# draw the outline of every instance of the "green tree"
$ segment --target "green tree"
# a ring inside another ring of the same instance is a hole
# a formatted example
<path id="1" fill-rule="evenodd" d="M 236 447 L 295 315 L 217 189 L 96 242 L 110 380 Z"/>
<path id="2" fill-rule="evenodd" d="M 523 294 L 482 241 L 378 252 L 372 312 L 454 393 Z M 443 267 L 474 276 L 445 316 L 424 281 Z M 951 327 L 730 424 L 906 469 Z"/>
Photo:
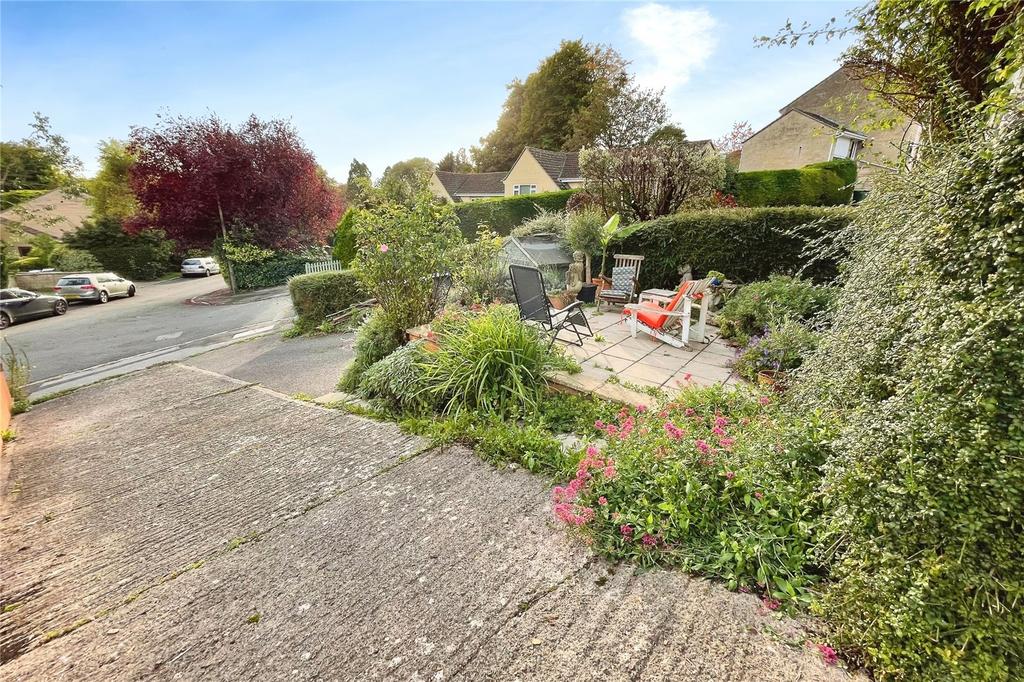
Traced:
<path id="1" fill-rule="evenodd" d="M 368 189 L 372 183 L 372 178 L 370 170 L 367 165 L 361 162 L 357 159 L 353 159 L 351 163 L 346 183 L 346 204 L 350 207 L 361 207 L 367 199 L 369 194 Z"/>
<path id="2" fill-rule="evenodd" d="M 465 173 L 474 171 L 473 164 L 464 148 L 461 148 L 455 152 L 449 151 L 437 164 L 436 170 L 440 171 Z"/>
<path id="3" fill-rule="evenodd" d="M 110 139 L 100 143 L 99 170 L 95 178 L 87 183 L 89 194 L 88 201 L 97 216 L 110 216 L 123 220 L 135 214 L 138 209 L 137 202 L 129 184 L 129 175 L 134 159 L 120 140 Z"/>
<path id="4" fill-rule="evenodd" d="M 120 219 L 106 214 L 85 222 L 79 229 L 65 237 L 64 242 L 71 248 L 89 253 L 107 268 L 127 277 L 141 279 L 156 279 L 171 269 L 171 259 L 176 249 L 174 242 L 168 239 L 162 230 L 144 229 L 135 234 L 127 234 Z"/>
<path id="5" fill-rule="evenodd" d="M 36 145 L 13 141 L 11 142 L 0 142 L 0 159 L 2 159 L 2 172 L 0 172 L 0 190 L 50 189 L 56 187 L 58 183 L 56 172 L 51 160 L 45 152 Z"/>
<path id="6" fill-rule="evenodd" d="M 673 124 L 667 124 L 654 131 L 649 138 L 647 142 L 651 144 L 667 143 L 672 144 L 678 144 L 686 141 L 686 133 L 681 127 Z"/>
<path id="7" fill-rule="evenodd" d="M 509 93 L 495 129 L 471 151 L 479 171 L 508 170 L 526 145 L 556 150 L 576 150 L 593 143 L 608 131 L 613 103 L 630 84 L 625 60 L 611 48 L 583 43 L 580 39 L 563 42 L 557 51 L 541 62 L 537 69 L 524 82 L 514 81 L 508 86 Z"/>
<path id="8" fill-rule="evenodd" d="M 415 157 L 410 159 L 398 162 L 386 168 L 377 187 L 382 199 L 388 201 L 405 204 L 413 203 L 417 195 L 424 191 L 434 168 L 433 162 L 423 157 Z"/>

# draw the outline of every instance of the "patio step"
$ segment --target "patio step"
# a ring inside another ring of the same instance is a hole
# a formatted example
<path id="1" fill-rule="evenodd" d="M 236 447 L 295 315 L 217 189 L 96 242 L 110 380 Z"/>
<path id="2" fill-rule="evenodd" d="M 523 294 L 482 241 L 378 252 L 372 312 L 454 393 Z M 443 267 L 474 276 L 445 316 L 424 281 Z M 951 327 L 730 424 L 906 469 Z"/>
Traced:
<path id="1" fill-rule="evenodd" d="M 607 376 L 597 378 L 584 371 L 574 375 L 560 370 L 550 375 L 548 379 L 549 389 L 574 394 L 590 394 L 602 399 L 634 407 L 649 405 L 656 400 L 650 395 L 633 390 L 620 384 L 607 381 Z"/>

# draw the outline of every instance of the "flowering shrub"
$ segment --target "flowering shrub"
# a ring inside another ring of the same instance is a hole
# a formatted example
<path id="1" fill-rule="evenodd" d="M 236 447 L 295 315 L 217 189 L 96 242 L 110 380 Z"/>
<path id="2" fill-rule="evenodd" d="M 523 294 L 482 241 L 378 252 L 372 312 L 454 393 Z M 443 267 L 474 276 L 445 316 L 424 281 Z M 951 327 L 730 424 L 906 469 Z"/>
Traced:
<path id="1" fill-rule="evenodd" d="M 806 441 L 824 439 L 825 427 L 817 423 L 790 436 L 771 398 L 717 388 L 685 388 L 675 400 L 662 408 L 621 410 L 613 422 L 597 421 L 592 428 L 607 445 L 591 445 L 579 462 L 573 480 L 552 490 L 555 517 L 584 535 L 598 552 L 648 565 L 666 563 L 725 579 L 731 588 L 752 586 L 771 598 L 806 603 L 816 579 L 812 559 L 820 512 L 813 489 L 818 481 L 819 447 L 806 448 Z"/>
<path id="2" fill-rule="evenodd" d="M 787 320 L 781 323 L 773 324 L 760 335 L 751 336 L 747 344 L 740 353 L 735 366 L 739 374 L 749 380 L 755 380 L 759 371 L 791 371 L 800 367 L 806 357 L 815 349 L 818 339 L 818 334 L 796 320 Z"/>
<path id="3" fill-rule="evenodd" d="M 766 281 L 756 282 L 742 287 L 727 302 L 716 318 L 723 337 L 734 340 L 743 346 L 748 343 L 750 336 L 760 333 L 772 324 L 790 320 L 808 320 L 827 309 L 834 297 L 834 290 L 826 287 L 816 286 L 810 282 L 787 276 L 773 275 Z"/>

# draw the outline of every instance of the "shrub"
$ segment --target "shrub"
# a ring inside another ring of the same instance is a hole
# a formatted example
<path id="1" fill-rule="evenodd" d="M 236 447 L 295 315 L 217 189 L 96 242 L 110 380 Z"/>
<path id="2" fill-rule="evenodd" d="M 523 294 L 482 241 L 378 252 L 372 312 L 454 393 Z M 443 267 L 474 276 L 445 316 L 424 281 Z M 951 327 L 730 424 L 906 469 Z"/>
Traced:
<path id="1" fill-rule="evenodd" d="M 721 271 L 734 281 L 752 281 L 764 279 L 774 273 L 795 274 L 803 269 L 803 275 L 819 281 L 833 278 L 836 273 L 835 260 L 830 255 L 813 261 L 803 254 L 809 243 L 822 240 L 828 242 L 831 235 L 848 223 L 855 210 L 844 208 L 739 208 L 686 211 L 637 225 L 635 231 L 614 244 L 610 251 L 646 255 L 640 274 L 640 288 L 660 287 L 675 288 L 684 265 L 691 265 L 695 276 L 700 277 L 712 270 Z"/>
<path id="2" fill-rule="evenodd" d="M 358 386 L 358 394 L 364 398 L 380 400 L 389 409 L 400 414 L 420 414 L 433 406 L 428 390 L 423 367 L 425 353 L 422 341 L 416 341 L 398 349 L 372 365 L 363 373 Z"/>
<path id="3" fill-rule="evenodd" d="M 297 325 L 306 332 L 322 323 L 329 314 L 340 311 L 366 298 L 356 274 L 351 270 L 304 274 L 293 277 L 289 282 L 288 286 L 293 305 L 298 316 Z"/>
<path id="4" fill-rule="evenodd" d="M 540 235 L 552 235 L 559 238 L 564 238 L 568 225 L 568 220 L 566 214 L 562 212 L 549 211 L 542 209 L 533 217 L 528 219 L 511 231 L 511 236 L 519 238 Z"/>
<path id="5" fill-rule="evenodd" d="M 233 268 L 236 287 L 240 290 L 254 289 L 281 285 L 286 283 L 290 278 L 305 272 L 305 263 L 310 260 L 309 255 L 287 252 L 280 252 L 264 248 L 251 243 L 235 243 L 231 241 L 215 245 L 215 254 L 220 265 L 222 275 L 226 280 L 229 276 L 228 260 Z"/>
<path id="6" fill-rule="evenodd" d="M 339 261 L 344 267 L 348 267 L 356 254 L 356 242 L 354 230 L 354 225 L 357 209 L 349 207 L 339 222 L 333 238 L 332 253 L 333 259 Z"/>
<path id="7" fill-rule="evenodd" d="M 564 210 L 569 199 L 577 190 L 564 190 L 553 192 L 490 199 L 454 204 L 453 209 L 463 235 L 468 239 L 473 239 L 479 226 L 483 224 L 503 236 L 509 235 L 513 229 L 543 210 L 556 212 Z"/>
<path id="8" fill-rule="evenodd" d="M 568 223 L 565 230 L 564 239 L 565 245 L 570 252 L 582 251 L 585 255 L 586 270 L 588 282 L 592 275 L 591 266 L 593 257 L 602 253 L 602 229 L 606 222 L 606 218 L 600 210 L 595 208 L 583 208 L 568 215 Z"/>
<path id="9" fill-rule="evenodd" d="M 756 380 L 759 371 L 779 371 L 788 372 L 799 368 L 817 346 L 818 334 L 799 321 L 790 319 L 779 323 L 772 324 L 764 334 L 751 336 L 747 344 L 737 359 L 736 368 L 741 376 L 751 381 Z"/>
<path id="10" fill-rule="evenodd" d="M 65 237 L 64 241 L 69 247 L 88 252 L 102 264 L 102 268 L 132 279 L 145 280 L 157 279 L 168 272 L 176 270 L 178 265 L 172 260 L 176 245 L 160 230 L 142 230 L 135 235 L 124 232 L 121 220 L 111 216 L 104 216 L 84 223 L 79 229 Z"/>
<path id="11" fill-rule="evenodd" d="M 834 290 L 827 287 L 816 286 L 810 282 L 786 276 L 776 275 L 763 282 L 757 282 L 740 288 L 727 302 L 717 316 L 717 322 L 723 337 L 735 340 L 741 345 L 746 344 L 751 336 L 765 331 L 770 325 L 787 320 L 807 320 L 827 309 L 834 296 Z"/>
<path id="12" fill-rule="evenodd" d="M 741 172 L 736 174 L 733 183 L 735 197 L 740 206 L 751 207 L 778 206 L 830 206 L 850 203 L 856 176 L 856 163 L 849 160 L 835 160 L 828 162 L 809 165 L 799 169 L 791 169 Z"/>
<path id="13" fill-rule="evenodd" d="M 29 397 L 28 385 L 31 377 L 31 366 L 27 356 L 23 351 L 15 350 L 7 339 L 3 339 L 4 348 L 3 350 L 2 365 L 12 401 L 11 414 L 19 414 L 28 410 L 31 404 Z"/>
<path id="14" fill-rule="evenodd" d="M 727 580 L 729 587 L 760 590 L 768 598 L 808 604 L 817 579 L 813 560 L 817 539 L 820 509 L 814 489 L 818 482 L 816 448 L 807 445 L 823 439 L 828 430 L 819 422 L 808 423 L 792 436 L 779 436 L 788 426 L 770 398 L 758 398 L 747 392 L 718 388 L 687 388 L 662 409 L 622 409 L 614 422 L 596 421 L 591 433 L 607 442 L 606 447 L 589 446 L 569 484 L 552 489 L 555 517 L 587 536 L 598 553 L 632 560 L 644 566 L 666 563 Z M 762 436 L 772 426 L 770 438 Z"/>
<path id="15" fill-rule="evenodd" d="M 102 270 L 103 266 L 91 253 L 61 245 L 51 254 L 49 266 L 58 271 L 67 272 L 89 272 Z"/>
<path id="16" fill-rule="evenodd" d="M 503 297 L 508 289 L 508 273 L 506 261 L 502 256 L 503 239 L 485 227 L 481 227 L 476 241 L 467 243 L 460 251 L 459 260 L 458 280 L 463 292 L 465 303 L 490 303 Z"/>
<path id="17" fill-rule="evenodd" d="M 838 237 L 851 251 L 831 323 L 793 390 L 801 403 L 838 412 L 842 424 L 822 489 L 826 497 L 832 580 L 818 608 L 832 622 L 840 644 L 875 668 L 878 677 L 930 680 L 1002 680 L 1018 678 L 1024 666 L 1024 543 L 1024 351 L 1024 213 L 1023 112 L 1019 107 L 996 130 L 979 123 L 953 143 L 927 148 L 910 171 L 879 175 L 856 220 Z"/>
<path id="18" fill-rule="evenodd" d="M 355 391 L 358 387 L 365 371 L 373 365 L 391 354 L 403 343 L 405 327 L 379 306 L 369 316 L 357 330 L 354 346 L 355 355 L 352 363 L 339 381 L 338 388 L 344 391 Z"/>
<path id="19" fill-rule="evenodd" d="M 39 190 L 5 190 L 0 193 L 0 210 L 6 210 L 25 202 L 52 191 L 48 189 L 43 189 Z"/>
<path id="20" fill-rule="evenodd" d="M 28 256 L 16 259 L 11 264 L 13 269 L 22 271 L 45 268 L 47 265 L 47 261 L 40 257 L 35 257 Z"/>
<path id="21" fill-rule="evenodd" d="M 408 328 L 429 322 L 435 313 L 433 274 L 452 271 L 457 255 L 457 249 L 463 244 L 450 205 L 436 203 L 427 195 L 420 195 L 412 206 L 397 204 L 386 204 L 370 209 L 362 209 L 355 215 L 354 228 L 358 250 L 352 265 L 359 277 L 365 291 L 376 300 L 389 318 L 401 328 Z"/>
<path id="22" fill-rule="evenodd" d="M 432 393 L 444 404 L 444 411 L 457 414 L 464 410 L 474 410 L 502 415 L 525 413 L 535 407 L 544 388 L 546 373 L 554 369 L 567 368 L 568 364 L 555 350 L 549 350 L 547 342 L 535 328 L 520 321 L 517 309 L 512 306 L 492 306 L 481 314 L 448 316 L 435 326 L 440 350 L 432 354 L 426 367 Z"/>

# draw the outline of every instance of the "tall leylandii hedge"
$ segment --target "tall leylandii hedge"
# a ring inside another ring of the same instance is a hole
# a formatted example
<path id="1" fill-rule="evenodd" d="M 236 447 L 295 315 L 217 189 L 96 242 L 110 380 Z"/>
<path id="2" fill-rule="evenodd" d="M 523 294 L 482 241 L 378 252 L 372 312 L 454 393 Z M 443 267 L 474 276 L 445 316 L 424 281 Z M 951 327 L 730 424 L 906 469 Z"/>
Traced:
<path id="1" fill-rule="evenodd" d="M 479 224 L 486 224 L 499 235 L 506 236 L 514 229 L 543 210 L 550 211 L 560 211 L 564 209 L 569 199 L 576 189 L 536 194 L 490 199 L 454 204 L 453 208 L 463 235 L 468 240 L 475 240 Z"/>
<path id="2" fill-rule="evenodd" d="M 964 141 L 928 151 L 911 172 L 877 177 L 875 188 L 840 238 L 852 255 L 841 276 L 844 286 L 817 355 L 810 359 L 797 402 L 834 411 L 844 424 L 825 472 L 826 523 L 831 533 L 823 563 L 830 564 L 832 582 L 818 607 L 836 627 L 839 643 L 873 667 L 880 677 L 922 680 L 1006 680 L 1024 677 L 1024 152 L 1024 109 L 1000 128 L 971 125 Z"/>
<path id="3" fill-rule="evenodd" d="M 609 248 L 609 252 L 645 255 L 640 274 L 641 288 L 658 287 L 674 288 L 679 283 L 681 267 L 689 264 L 700 278 L 712 270 L 720 271 L 733 281 L 748 282 L 765 279 L 771 274 L 796 274 L 808 263 L 803 251 L 809 242 L 825 239 L 847 225 L 851 215 L 851 209 L 841 208 L 792 207 L 788 208 L 746 208 L 685 211 L 646 222 L 624 239 Z M 822 259 L 809 266 L 802 274 L 817 280 L 828 280 L 836 274 L 834 260 Z"/>
<path id="4" fill-rule="evenodd" d="M 808 165 L 798 169 L 755 171 L 736 173 L 732 190 L 739 205 L 749 207 L 778 206 L 830 206 L 850 203 L 858 169 L 852 160 L 838 160 Z"/>

